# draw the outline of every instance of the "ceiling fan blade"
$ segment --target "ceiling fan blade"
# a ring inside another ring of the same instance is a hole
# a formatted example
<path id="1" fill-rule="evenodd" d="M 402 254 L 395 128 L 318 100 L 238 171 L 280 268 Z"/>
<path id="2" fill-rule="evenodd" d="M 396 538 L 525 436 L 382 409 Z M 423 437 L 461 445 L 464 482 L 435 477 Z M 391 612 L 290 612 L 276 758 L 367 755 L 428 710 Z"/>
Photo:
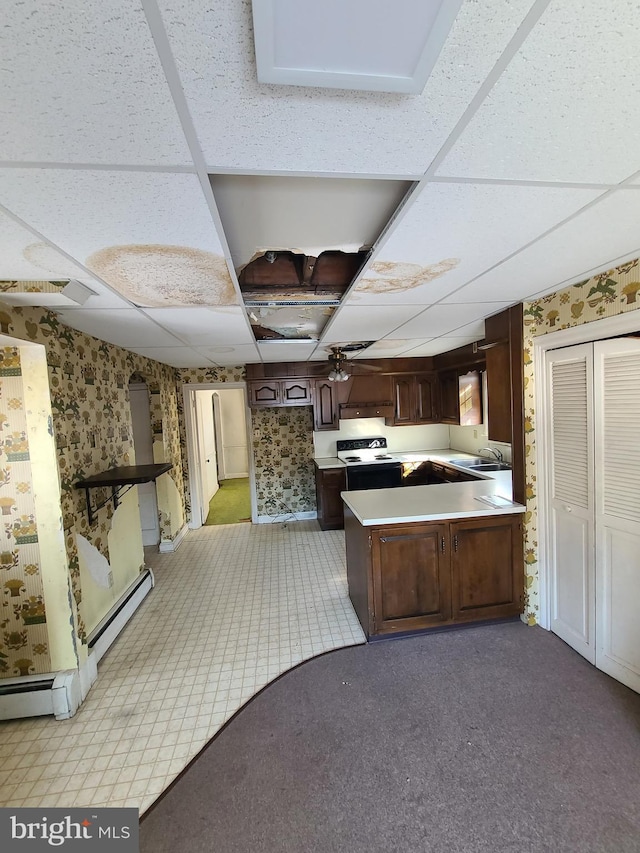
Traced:
<path id="1" fill-rule="evenodd" d="M 383 368 L 379 366 L 364 362 L 359 360 L 354 360 L 350 361 L 350 365 L 357 365 L 363 368 L 367 371 L 374 372 L 379 372 L 383 371 Z"/>

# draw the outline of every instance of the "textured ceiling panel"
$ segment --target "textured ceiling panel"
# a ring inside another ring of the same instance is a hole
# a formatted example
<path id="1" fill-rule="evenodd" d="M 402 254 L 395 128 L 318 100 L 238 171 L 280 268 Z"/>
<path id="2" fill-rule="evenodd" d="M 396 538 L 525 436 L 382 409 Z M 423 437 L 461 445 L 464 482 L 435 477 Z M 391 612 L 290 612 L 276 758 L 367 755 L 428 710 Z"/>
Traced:
<path id="1" fill-rule="evenodd" d="M 181 342 L 174 336 L 159 327 L 137 309 L 105 310 L 68 309 L 57 312 L 60 319 L 65 324 L 95 337 L 125 348 L 140 346 L 158 347 L 167 346 L 180 346 Z"/>
<path id="2" fill-rule="evenodd" d="M 383 339 L 374 343 L 366 349 L 351 356 L 354 360 L 362 360 L 366 361 L 369 358 L 389 358 L 397 356 L 415 347 L 416 343 L 415 339 Z"/>
<path id="3" fill-rule="evenodd" d="M 616 183 L 625 179 L 640 167 L 637 139 L 640 134 L 640 77 L 637 72 L 640 7 L 636 0 L 605 0 L 592 6 L 581 0 L 554 0 L 439 169 L 438 174 L 461 176 Z"/>
<path id="4" fill-rule="evenodd" d="M 187 347 L 142 347 L 130 346 L 128 349 L 143 356 L 177 368 L 187 368 L 212 367 L 214 362 L 195 350 Z"/>
<path id="5" fill-rule="evenodd" d="M 600 191 L 559 188 L 456 184 L 431 184 L 425 188 L 390 235 L 376 259 L 346 298 L 347 304 L 432 304 L 567 217 L 599 195 Z"/>
<path id="6" fill-rule="evenodd" d="M 453 335 L 460 327 L 482 318 L 487 315 L 497 313 L 500 309 L 510 306 L 511 302 L 494 303 L 489 309 L 485 303 L 477 303 L 454 305 L 446 305 L 442 304 L 433 306 L 395 330 L 394 337 L 401 338 L 428 338 L 446 334 Z"/>
<path id="7" fill-rule="evenodd" d="M 126 164 L 190 164 L 189 153 L 141 6 L 129 0 L 110 0 L 106 3 L 88 3 L 81 0 L 26 2 L 19 0 L 5 0 L 2 6 L 2 99 L 4 116 L 0 126 L 0 160 Z"/>
<path id="8" fill-rule="evenodd" d="M 0 194 L 7 208 L 94 272 L 137 305 L 153 306 L 189 304 L 232 304 L 236 298 L 216 232 L 198 180 L 194 175 L 131 172 L 24 169 L 0 169 Z"/>
<path id="9" fill-rule="evenodd" d="M 61 278 L 78 278 L 84 274 L 83 270 L 63 255 L 42 241 L 29 230 L 17 223 L 11 218 L 0 212 L 0 273 L 2 278 L 38 280 L 49 276 Z"/>
<path id="10" fill-rule="evenodd" d="M 256 363 L 260 362 L 260 357 L 256 345 L 221 346 L 207 347 L 196 347 L 197 351 L 216 364 L 222 366 L 232 366 L 250 363 Z"/>
<path id="11" fill-rule="evenodd" d="M 146 309 L 145 313 L 161 326 L 178 337 L 187 344 L 195 346 L 242 344 L 253 344 L 253 337 L 242 308 L 234 306 L 221 306 L 216 308 L 176 308 Z"/>
<path id="12" fill-rule="evenodd" d="M 521 294 L 515 297 L 516 302 L 533 294 L 555 291 L 561 283 L 580 274 L 580 270 L 594 271 L 612 266 L 613 260 L 626 256 L 640 256 L 640 193 L 634 190 L 620 190 L 602 200 L 574 219 L 480 278 L 461 292 L 468 299 L 475 298 L 475 288 L 479 287 L 485 297 L 511 296 L 512 292 Z M 517 292 L 513 290 L 513 282 L 517 282 Z M 497 311 L 497 307 L 486 314 Z"/>
<path id="13" fill-rule="evenodd" d="M 341 343 L 345 341 L 363 341 L 374 340 L 390 333 L 416 313 L 416 309 L 412 306 L 389 306 L 384 308 L 368 306 L 360 307 L 343 306 L 336 314 L 331 322 L 330 326 L 322 336 L 322 343 Z"/>
<path id="14" fill-rule="evenodd" d="M 278 342 L 258 343 L 258 351 L 263 362 L 307 361 L 315 351 L 317 346 L 316 342 L 309 343 L 294 341 L 289 342 Z"/>
<path id="15" fill-rule="evenodd" d="M 414 174 L 424 172 L 531 7 L 533 0 L 468 0 L 464 3 L 422 96 L 390 95 L 257 84 L 249 0 L 212 6 L 209 0 L 160 0 L 160 6 L 196 129 L 210 169 L 220 168 L 328 171 L 361 174 Z"/>
<path id="16" fill-rule="evenodd" d="M 449 351 L 473 342 L 480 340 L 484 337 L 484 323 L 478 323 L 471 327 L 466 327 L 470 330 L 464 335 L 456 336 L 444 336 L 439 338 L 435 338 L 414 348 L 404 353 L 405 357 L 425 357 L 432 356 Z"/>

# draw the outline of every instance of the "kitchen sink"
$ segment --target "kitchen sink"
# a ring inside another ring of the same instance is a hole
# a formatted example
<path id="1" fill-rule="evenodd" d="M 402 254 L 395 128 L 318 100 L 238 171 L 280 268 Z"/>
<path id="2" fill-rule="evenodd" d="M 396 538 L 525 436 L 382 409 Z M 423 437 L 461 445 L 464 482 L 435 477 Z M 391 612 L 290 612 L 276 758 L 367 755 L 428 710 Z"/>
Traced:
<path id="1" fill-rule="evenodd" d="M 473 459 L 459 459 L 449 460 L 450 464 L 471 469 L 476 469 L 482 471 L 496 471 L 511 470 L 511 464 L 480 458 L 475 458 Z"/>

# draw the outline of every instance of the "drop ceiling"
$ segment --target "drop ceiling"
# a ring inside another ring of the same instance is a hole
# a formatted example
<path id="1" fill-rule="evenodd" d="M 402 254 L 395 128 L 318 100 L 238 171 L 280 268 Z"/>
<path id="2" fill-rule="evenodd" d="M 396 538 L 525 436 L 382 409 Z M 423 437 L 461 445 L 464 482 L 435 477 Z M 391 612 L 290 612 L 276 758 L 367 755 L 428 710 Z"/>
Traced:
<path id="1" fill-rule="evenodd" d="M 83 304 L 54 307 L 66 324 L 179 368 L 324 358 L 329 345 L 360 340 L 375 341 L 359 358 L 432 355 L 482 337 L 484 318 L 515 302 L 549 292 L 640 255 L 640 78 L 636 62 L 640 9 L 634 0 L 606 0 L 596 5 L 577 0 L 464 0 L 423 84 L 415 94 L 258 82 L 250 0 L 112 0 L 108 5 L 10 0 L 3 5 L 0 146 L 0 281 L 80 281 L 94 293 Z M 310 331 L 310 340 L 256 341 L 237 277 L 244 263 L 269 248 L 317 256 L 318 250 L 371 248 L 365 266 L 328 315 L 317 316 L 305 305 L 263 319 Z M 361 37 L 360 71 L 398 76 L 391 62 L 405 40 L 418 45 L 410 18 L 397 17 L 406 29 L 388 35 L 388 53 L 351 18 L 344 20 L 341 43 L 354 31 Z M 296 14 L 313 40 L 315 3 L 299 2 Z M 286 10 L 285 0 L 270 0 L 269 7 Z M 318 32 L 313 61 L 323 43 Z"/>

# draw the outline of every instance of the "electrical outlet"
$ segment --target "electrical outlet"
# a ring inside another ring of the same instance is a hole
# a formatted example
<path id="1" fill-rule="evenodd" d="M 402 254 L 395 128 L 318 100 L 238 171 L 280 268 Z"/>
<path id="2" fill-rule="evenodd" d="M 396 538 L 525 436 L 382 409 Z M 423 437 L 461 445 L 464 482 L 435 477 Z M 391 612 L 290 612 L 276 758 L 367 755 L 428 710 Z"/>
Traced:
<path id="1" fill-rule="evenodd" d="M 478 437 L 478 430 L 476 429 L 475 428 L 473 432 L 474 438 L 475 439 L 479 438 Z"/>
<path id="2" fill-rule="evenodd" d="M 114 583 L 114 580 L 112 571 L 109 571 L 107 577 L 109 587 L 113 587 Z"/>

